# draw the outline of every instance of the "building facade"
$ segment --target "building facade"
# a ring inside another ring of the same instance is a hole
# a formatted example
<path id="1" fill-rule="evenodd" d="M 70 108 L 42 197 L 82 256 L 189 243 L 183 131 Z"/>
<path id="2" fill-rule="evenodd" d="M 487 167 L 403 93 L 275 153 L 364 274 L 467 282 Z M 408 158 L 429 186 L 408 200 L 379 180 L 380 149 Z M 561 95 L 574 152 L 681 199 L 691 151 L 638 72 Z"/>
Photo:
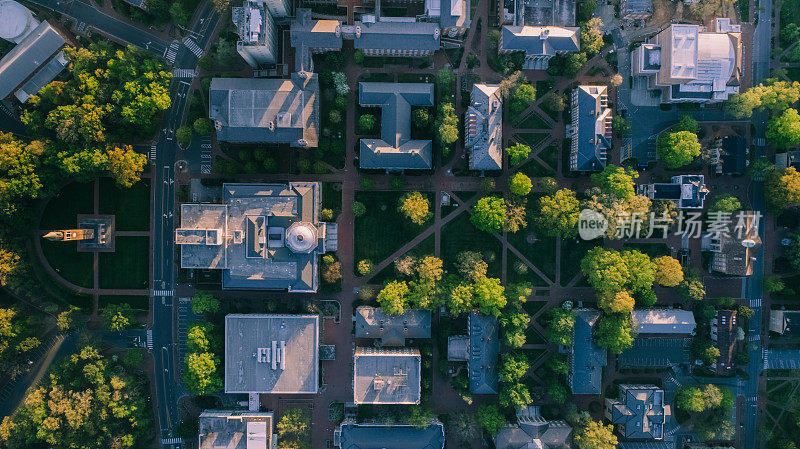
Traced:
<path id="1" fill-rule="evenodd" d="M 608 102 L 608 86 L 598 86 L 582 85 L 573 90 L 570 103 L 571 109 L 571 123 L 569 127 L 570 145 L 570 170 L 586 172 L 603 170 L 606 166 L 607 154 L 611 148 L 612 130 L 612 112 Z"/>
<path id="2" fill-rule="evenodd" d="M 678 103 L 682 102 L 703 103 L 714 103 L 727 100 L 730 95 L 739 92 L 742 75 L 742 49 L 741 26 L 730 23 L 730 19 L 717 18 L 714 22 L 714 29 L 708 30 L 703 26 L 687 24 L 673 24 L 650 39 L 632 52 L 631 68 L 633 76 L 647 77 L 649 89 L 660 90 L 662 103 Z"/>
<path id="3" fill-rule="evenodd" d="M 533 70 L 546 70 L 552 57 L 558 54 L 580 51 L 579 28 L 571 27 L 539 26 L 503 26 L 498 51 L 502 54 L 521 52 L 525 53 L 524 69 Z"/>
<path id="4" fill-rule="evenodd" d="M 244 0 L 242 7 L 232 7 L 232 20 L 236 27 L 239 37 L 237 44 L 237 51 L 248 64 L 254 68 L 275 64 L 277 56 L 278 37 L 275 24 L 265 2 Z M 276 4 L 283 3 L 276 0 Z"/>
<path id="5" fill-rule="evenodd" d="M 465 125 L 464 140 L 466 149 L 470 150 L 469 169 L 474 170 L 502 170 L 502 101 L 499 91 L 500 85 L 484 84 L 474 84 L 471 95 L 471 102 L 465 114 Z"/>
<path id="6" fill-rule="evenodd" d="M 658 441 L 664 439 L 664 428 L 667 418 L 671 413 L 671 407 L 665 403 L 665 391 L 653 385 L 643 385 L 621 384 L 619 388 L 619 397 L 615 399 L 607 398 L 605 402 L 605 417 L 614 424 L 619 434 L 627 440 L 643 440 Z"/>

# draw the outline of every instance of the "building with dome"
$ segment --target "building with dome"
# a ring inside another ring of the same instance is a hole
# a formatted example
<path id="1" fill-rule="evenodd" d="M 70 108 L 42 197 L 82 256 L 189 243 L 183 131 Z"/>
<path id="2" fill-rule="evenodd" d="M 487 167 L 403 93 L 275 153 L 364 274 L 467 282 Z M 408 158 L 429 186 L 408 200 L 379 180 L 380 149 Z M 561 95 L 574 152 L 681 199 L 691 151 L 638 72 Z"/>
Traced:
<path id="1" fill-rule="evenodd" d="M 317 182 L 294 182 L 287 184 L 223 184 L 223 204 L 182 204 L 181 209 L 181 227 L 175 231 L 175 241 L 181 250 L 181 269 L 222 269 L 222 289 L 283 290 L 290 292 L 314 293 L 318 288 L 318 269 L 319 255 L 337 250 L 337 227 L 335 223 L 320 222 L 321 183 Z"/>
<path id="2" fill-rule="evenodd" d="M 661 90 L 663 103 L 691 102 L 696 103 L 714 103 L 724 101 L 732 94 L 739 92 L 742 74 L 742 48 L 741 25 L 731 24 L 729 18 L 717 18 L 714 22 L 714 30 L 708 30 L 702 26 L 690 24 L 673 24 L 656 35 L 634 50 L 631 57 L 632 76 L 642 76 L 647 78 L 649 88 Z"/>
<path id="3" fill-rule="evenodd" d="M 33 17 L 32 12 L 16 1 L 8 0 L 4 1 L 0 1 L 0 38 L 16 44 L 21 43 L 23 39 L 33 32 L 33 30 L 41 23 Z"/>

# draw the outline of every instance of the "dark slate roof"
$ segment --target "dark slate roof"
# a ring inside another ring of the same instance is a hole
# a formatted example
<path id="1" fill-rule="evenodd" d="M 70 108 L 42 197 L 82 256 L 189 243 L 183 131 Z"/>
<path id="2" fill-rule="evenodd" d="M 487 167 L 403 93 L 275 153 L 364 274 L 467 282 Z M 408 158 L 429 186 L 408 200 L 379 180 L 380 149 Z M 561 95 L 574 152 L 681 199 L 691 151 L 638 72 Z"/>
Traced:
<path id="1" fill-rule="evenodd" d="M 468 364 L 470 387 L 470 392 L 476 394 L 497 394 L 498 388 L 498 368 L 497 370 L 499 352 L 498 321 L 496 317 L 485 315 L 475 312 L 471 312 L 468 321 L 468 326 L 470 341 L 470 358 Z"/>
<path id="2" fill-rule="evenodd" d="M 785 310 L 770 310 L 770 320 L 769 331 L 777 332 L 785 336 L 791 336 L 800 335 L 800 311 Z"/>
<path id="3" fill-rule="evenodd" d="M 690 363 L 690 350 L 691 338 L 668 338 L 638 337 L 634 339 L 632 347 L 625 350 L 618 356 L 617 360 L 619 367 L 630 368 L 665 368 L 675 364 L 686 364 Z"/>
<path id="4" fill-rule="evenodd" d="M 573 342 L 570 361 L 571 367 L 568 380 L 573 394 L 602 394 L 602 369 L 607 363 L 607 350 L 599 347 L 595 344 L 593 337 L 593 329 L 600 316 L 600 312 L 596 310 L 584 309 L 577 309 L 573 334 Z"/>
<path id="5" fill-rule="evenodd" d="M 287 143 L 295 147 L 317 147 L 319 131 L 319 86 L 317 74 L 305 72 L 305 77 L 299 73 L 293 73 L 290 79 L 279 79 L 213 78 L 210 86 L 209 117 L 216 123 L 218 141 L 253 143 Z M 305 145 L 300 144 L 301 139 L 305 141 Z"/>
<path id="6" fill-rule="evenodd" d="M 628 439 L 662 439 L 666 417 L 670 413 L 669 407 L 664 404 L 665 391 L 650 385 L 620 385 L 620 396 L 618 400 L 609 400 L 608 404 L 611 409 L 611 424 L 618 424 L 618 430 Z"/>
<path id="7" fill-rule="evenodd" d="M 431 22 L 401 22 L 383 21 L 372 23 L 355 21 L 356 28 L 355 49 L 415 50 L 421 50 L 432 51 L 439 50 L 440 46 L 439 25 Z"/>
<path id="8" fill-rule="evenodd" d="M 554 55 L 558 52 L 575 52 L 580 51 L 579 34 L 579 28 L 573 27 L 560 27 L 548 26 L 544 27 L 522 26 L 503 26 L 501 40 L 501 50 L 514 51 L 524 51 L 528 56 L 535 55 Z M 546 34 L 546 38 L 541 37 Z"/>
<path id="9" fill-rule="evenodd" d="M 383 313 L 382 309 L 365 306 L 361 306 L 356 309 L 355 337 L 363 338 L 381 339 L 382 346 L 404 346 L 406 338 L 431 338 L 431 312 L 426 310 L 408 310 L 401 315 L 390 316 Z"/>
<path id="10" fill-rule="evenodd" d="M 61 51 L 60 52 L 40 69 L 14 93 L 19 101 L 24 102 L 32 95 L 36 94 L 44 87 L 52 81 L 65 69 L 69 62 Z"/>
<path id="11" fill-rule="evenodd" d="M 296 19 L 292 22 L 290 30 L 290 39 L 291 45 L 295 50 L 295 70 L 314 71 L 312 56 L 312 52 L 317 49 L 342 49 L 341 25 L 338 20 L 311 20 L 311 9 L 301 8 L 296 10 Z"/>
<path id="12" fill-rule="evenodd" d="M 720 157 L 722 161 L 722 174 L 743 174 L 746 168 L 747 155 L 746 152 L 747 146 L 744 138 L 737 136 L 727 136 L 722 139 L 722 147 Z"/>
<path id="13" fill-rule="evenodd" d="M 66 41 L 47 21 L 43 21 L 29 34 L 0 60 L 0 99 L 4 99 L 33 74 L 65 45 Z"/>
<path id="14" fill-rule="evenodd" d="M 495 449 L 514 449 L 533 448 L 556 449 L 567 448 L 572 429 L 564 420 L 549 421 L 541 417 L 539 406 L 529 406 L 517 411 L 517 424 L 507 426 L 501 429 L 495 438 Z"/>
<path id="15" fill-rule="evenodd" d="M 502 170 L 502 105 L 499 93 L 499 85 L 481 84 L 474 84 L 471 95 L 471 103 L 466 112 L 465 119 L 465 147 L 472 149 L 469 164 L 470 170 Z"/>
<path id="16" fill-rule="evenodd" d="M 361 82 L 359 86 L 359 103 L 363 106 L 374 106 L 381 107 L 381 139 L 361 139 L 359 160 L 361 169 L 430 169 L 432 165 L 432 148 L 430 140 L 411 140 L 411 106 L 433 106 L 433 83 L 379 83 Z"/>
<path id="17" fill-rule="evenodd" d="M 424 429 L 418 429 L 409 425 L 374 425 L 366 424 L 342 423 L 334 436 L 334 445 L 342 449 L 443 449 L 445 440 L 444 427 L 441 423 L 432 424 Z"/>
<path id="18" fill-rule="evenodd" d="M 575 171 L 601 171 L 606 165 L 606 156 L 611 147 L 611 124 L 612 114 L 607 102 L 608 91 L 606 86 L 597 86 L 583 85 L 577 87 L 573 95 L 577 95 L 577 113 L 573 112 L 572 116 L 573 138 L 577 140 L 577 148 L 571 156 L 571 169 Z"/>

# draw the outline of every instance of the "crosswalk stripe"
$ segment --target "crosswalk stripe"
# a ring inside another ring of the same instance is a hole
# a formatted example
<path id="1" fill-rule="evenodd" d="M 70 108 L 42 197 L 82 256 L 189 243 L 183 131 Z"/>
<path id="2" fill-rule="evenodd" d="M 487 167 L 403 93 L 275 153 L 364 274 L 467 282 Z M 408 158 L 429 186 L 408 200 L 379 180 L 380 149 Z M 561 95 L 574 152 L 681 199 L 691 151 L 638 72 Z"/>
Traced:
<path id="1" fill-rule="evenodd" d="M 183 41 L 183 42 L 187 48 L 195 54 L 198 58 L 203 56 L 204 54 L 203 50 L 192 40 L 188 37 L 186 37 Z"/>
<path id="2" fill-rule="evenodd" d="M 193 78 L 197 76 L 197 72 L 193 69 L 173 69 L 172 74 L 173 74 L 173 78 Z"/>
<path id="3" fill-rule="evenodd" d="M 170 64 L 174 63 L 175 58 L 179 47 L 179 43 L 177 42 L 172 42 L 166 51 L 165 58 Z"/>
<path id="4" fill-rule="evenodd" d="M 181 444 L 184 442 L 182 438 L 163 438 L 161 441 L 162 444 Z"/>
<path id="5" fill-rule="evenodd" d="M 761 298 L 756 298 L 758 299 L 751 299 L 750 302 L 750 307 L 753 308 L 761 307 L 761 302 L 762 302 Z"/>
<path id="6" fill-rule="evenodd" d="M 153 290 L 153 296 L 173 296 L 174 294 L 174 290 Z"/>

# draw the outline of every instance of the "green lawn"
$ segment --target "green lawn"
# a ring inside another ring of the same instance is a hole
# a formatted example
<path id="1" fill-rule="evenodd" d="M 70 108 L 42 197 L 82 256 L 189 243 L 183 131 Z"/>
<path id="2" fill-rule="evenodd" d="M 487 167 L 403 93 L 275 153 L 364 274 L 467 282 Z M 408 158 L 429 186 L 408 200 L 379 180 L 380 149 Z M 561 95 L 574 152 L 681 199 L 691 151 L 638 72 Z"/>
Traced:
<path id="1" fill-rule="evenodd" d="M 589 241 L 583 240 L 577 237 L 562 239 L 561 246 L 561 259 L 560 263 L 561 271 L 561 285 L 567 285 L 580 271 L 580 263 L 582 259 L 589 250 L 594 247 L 602 244 L 602 239 L 596 239 Z"/>
<path id="2" fill-rule="evenodd" d="M 341 183 L 324 182 L 322 185 L 322 208 L 328 208 L 334 210 L 334 221 L 341 211 L 342 205 Z"/>
<path id="3" fill-rule="evenodd" d="M 526 332 L 526 344 L 546 344 L 547 340 L 533 327 L 529 326 Z"/>
<path id="4" fill-rule="evenodd" d="M 415 257 L 423 257 L 433 255 L 435 250 L 435 235 L 431 235 L 424 240 L 406 254 L 417 256 Z M 394 264 L 390 264 L 370 280 L 370 284 L 384 284 L 401 276 L 395 269 Z"/>
<path id="5" fill-rule="evenodd" d="M 534 112 L 516 123 L 514 127 L 521 129 L 550 129 L 551 127 L 548 123 L 543 120 L 539 115 Z"/>
<path id="6" fill-rule="evenodd" d="M 535 315 L 535 314 L 547 304 L 547 301 L 536 301 L 530 300 L 525 302 L 522 306 L 525 312 L 531 316 Z"/>
<path id="7" fill-rule="evenodd" d="M 510 284 L 525 282 L 529 283 L 535 286 L 543 287 L 548 286 L 547 282 L 543 279 L 526 265 L 527 271 L 519 272 L 516 269 L 517 265 L 522 262 L 515 254 L 509 251 L 507 258 L 507 283 Z"/>
<path id="8" fill-rule="evenodd" d="M 520 167 L 520 171 L 530 177 L 535 178 L 549 176 L 555 176 L 558 165 L 558 147 L 551 145 L 539 152 L 538 157 L 550 167 L 546 167 L 536 160 L 532 159 Z"/>
<path id="9" fill-rule="evenodd" d="M 366 207 L 367 212 L 364 216 L 356 219 L 354 228 L 355 248 L 354 263 L 364 259 L 371 259 L 376 265 L 389 256 L 433 223 L 433 217 L 423 226 L 415 226 L 397 210 L 398 202 L 404 192 L 380 191 L 358 191 L 355 197 L 356 201 L 362 202 Z M 427 193 L 431 203 L 431 211 L 433 211 L 433 193 Z"/>
<path id="10" fill-rule="evenodd" d="M 555 278 L 556 266 L 557 261 L 555 260 L 556 238 L 547 236 L 537 231 L 530 222 L 535 215 L 539 196 L 534 194 L 528 198 L 527 209 L 528 226 L 513 234 L 507 234 L 507 238 L 510 244 L 518 250 L 546 276 L 552 280 Z M 528 242 L 529 237 L 535 239 L 533 243 Z M 509 261 L 509 270 L 513 267 Z"/>
<path id="11" fill-rule="evenodd" d="M 77 227 L 77 214 L 92 214 L 94 210 L 93 183 L 82 183 L 74 182 L 65 186 L 57 195 L 50 199 L 45 209 L 41 219 L 40 228 L 46 230 L 73 228 Z"/>
<path id="12" fill-rule="evenodd" d="M 57 271 L 61 277 L 74 284 L 82 287 L 93 288 L 93 256 L 91 252 L 77 252 L 77 242 L 53 242 L 42 238 L 41 244 L 44 255 L 51 267 Z"/>
<path id="13" fill-rule="evenodd" d="M 502 264 L 501 244 L 493 235 L 479 230 L 471 224 L 469 212 L 464 212 L 443 226 L 441 233 L 441 255 L 446 265 L 452 269 L 458 253 L 467 250 L 477 251 L 484 254 L 484 258 L 488 264 L 488 276 L 499 278 L 501 274 Z M 493 260 L 486 259 L 487 254 L 492 256 Z"/>
<path id="14" fill-rule="evenodd" d="M 148 231 L 150 227 L 150 206 L 151 192 L 149 179 L 143 179 L 130 188 L 118 188 L 111 178 L 100 178 L 100 214 L 115 215 L 115 226 L 117 231 Z"/>
<path id="15" fill-rule="evenodd" d="M 535 150 L 536 146 L 548 137 L 548 133 L 519 133 L 515 135 L 516 139 Z"/>
<path id="16" fill-rule="evenodd" d="M 128 303 L 133 309 L 142 310 L 149 310 L 149 296 L 139 295 L 101 295 L 99 298 L 99 308 L 102 309 L 109 304 L 117 304 Z"/>
<path id="17" fill-rule="evenodd" d="M 115 243 L 115 253 L 99 253 L 99 288 L 134 289 L 147 289 L 149 282 L 149 237 L 123 237 L 117 236 Z"/>

